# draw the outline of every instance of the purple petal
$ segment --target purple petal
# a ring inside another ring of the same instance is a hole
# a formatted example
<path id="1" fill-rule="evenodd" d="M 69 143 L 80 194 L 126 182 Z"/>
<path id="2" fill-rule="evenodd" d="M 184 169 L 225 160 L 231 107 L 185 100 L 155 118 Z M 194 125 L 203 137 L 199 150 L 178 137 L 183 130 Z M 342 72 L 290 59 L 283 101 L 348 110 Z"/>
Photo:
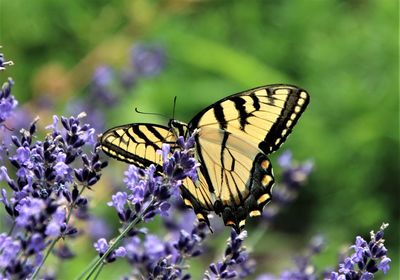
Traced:
<path id="1" fill-rule="evenodd" d="M 106 239 L 102 238 L 100 239 L 96 242 L 93 245 L 96 250 L 99 254 L 103 254 L 107 251 L 108 247 L 108 243 L 107 243 Z"/>

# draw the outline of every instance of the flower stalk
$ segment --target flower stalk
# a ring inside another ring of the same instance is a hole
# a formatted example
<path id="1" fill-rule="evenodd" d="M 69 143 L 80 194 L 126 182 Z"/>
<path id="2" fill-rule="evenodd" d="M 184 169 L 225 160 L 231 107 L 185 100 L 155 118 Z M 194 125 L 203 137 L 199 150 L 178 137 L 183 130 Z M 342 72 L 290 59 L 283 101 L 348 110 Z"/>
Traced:
<path id="1" fill-rule="evenodd" d="M 141 215 L 137 215 L 137 217 L 131 222 L 128 225 L 121 233 L 120 235 L 115 238 L 111 243 L 110 241 L 110 245 L 106 252 L 100 256 L 94 264 L 93 264 L 86 270 L 88 274 L 85 278 L 85 279 L 89 280 L 92 275 L 106 259 L 121 243 L 123 240 L 132 229 L 137 224 L 142 220 L 144 216 L 150 208 L 154 206 L 155 199 L 153 198 L 152 198 L 148 205 L 142 210 Z M 83 278 L 85 274 L 83 274 L 77 279 L 83 279 Z"/>

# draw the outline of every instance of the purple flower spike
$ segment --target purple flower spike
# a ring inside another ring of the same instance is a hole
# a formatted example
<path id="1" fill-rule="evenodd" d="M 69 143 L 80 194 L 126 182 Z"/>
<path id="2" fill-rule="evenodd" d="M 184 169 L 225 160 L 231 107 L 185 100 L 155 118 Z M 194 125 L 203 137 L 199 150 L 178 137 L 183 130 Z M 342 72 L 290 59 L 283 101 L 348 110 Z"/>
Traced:
<path id="1" fill-rule="evenodd" d="M 23 227 L 28 225 L 30 221 L 39 219 L 40 216 L 44 210 L 46 206 L 45 202 L 43 200 L 36 198 L 27 197 L 27 198 L 22 199 L 16 207 L 17 212 L 18 210 L 19 216 L 16 218 L 16 222 L 19 226 Z"/>
<path id="2" fill-rule="evenodd" d="M 11 136 L 12 146 L 6 152 L 11 165 L 8 169 L 4 166 L 0 166 L 0 179 L 8 184 L 10 191 L 2 189 L 0 200 L 4 206 L 7 213 L 16 225 L 11 232 L 12 236 L 18 236 L 14 243 L 18 244 L 19 251 L 5 266 L 0 272 L 0 279 L 29 279 L 34 273 L 37 278 L 36 268 L 40 268 L 45 256 L 44 252 L 50 244 L 57 241 L 61 238 L 65 239 L 69 236 L 75 236 L 78 230 L 67 222 L 67 210 L 70 217 L 77 216 L 83 209 L 87 209 L 87 200 L 82 194 L 84 189 L 92 186 L 100 179 L 101 171 L 107 164 L 101 161 L 97 150 L 98 144 L 94 142 L 94 131 L 88 124 L 82 123 L 83 113 L 77 117 L 53 117 L 53 124 L 46 128 L 50 130 L 41 141 L 36 134 L 37 118 L 27 127 Z M 74 256 L 71 251 L 56 249 L 52 252 L 61 258 Z M 2 89 L 0 101 L 4 102 L 4 98 L 10 98 L 10 86 Z M 0 249 L 0 260 L 9 251 Z M 62 125 L 58 125 L 60 120 Z"/>
<path id="3" fill-rule="evenodd" d="M 152 46 L 141 44 L 135 46 L 132 50 L 132 63 L 135 71 L 138 75 L 143 76 L 153 76 L 159 74 L 164 67 L 165 63 L 165 54 L 164 50 L 160 47 Z"/>
<path id="4" fill-rule="evenodd" d="M 106 86 L 110 84 L 113 78 L 114 72 L 113 74 L 113 70 L 110 67 L 106 66 L 101 66 L 97 68 L 96 69 L 92 78 L 94 83 L 100 86 Z"/>
<path id="5" fill-rule="evenodd" d="M 13 111 L 16 107 L 19 104 L 11 93 L 11 89 L 14 83 L 12 79 L 10 77 L 7 82 L 3 84 L 3 85 L 0 91 L 0 124 L 4 122 L 6 119 L 10 117 Z M 1 70 L 1 65 L 0 68 Z"/>
<path id="6" fill-rule="evenodd" d="M 227 243 L 223 260 L 216 263 L 209 264 L 210 271 L 206 271 L 205 275 L 205 279 L 225 279 L 240 278 L 244 278 L 252 274 L 255 270 L 254 261 L 250 259 L 248 253 L 243 245 L 243 241 L 247 236 L 247 231 L 242 231 L 239 235 L 235 230 L 231 229 L 231 236 Z"/>
<path id="7" fill-rule="evenodd" d="M 192 143 L 189 145 L 181 139 L 181 149 L 177 149 L 171 156 L 171 149 L 169 145 L 164 144 L 161 151 L 157 151 L 162 155 L 163 168 L 162 172 L 163 176 L 157 176 L 160 172 L 157 166 L 152 165 L 144 170 L 137 168 L 136 166 L 130 165 L 125 173 L 124 182 L 128 189 L 124 192 L 120 192 L 112 196 L 112 201 L 107 204 L 116 208 L 119 217 L 124 223 L 128 223 L 136 219 L 138 215 L 143 216 L 145 222 L 150 220 L 156 215 L 167 216 L 171 205 L 168 201 L 171 195 L 178 196 L 178 188 L 181 184 L 183 179 L 189 176 L 196 177 L 198 164 L 193 157 Z"/>
<path id="8" fill-rule="evenodd" d="M 131 264 L 135 268 L 132 273 L 134 278 L 155 279 L 189 279 L 190 275 L 183 272 L 187 267 L 184 263 L 187 258 L 199 256 L 202 252 L 201 244 L 205 237 L 207 228 L 203 223 L 195 225 L 190 232 L 181 231 L 178 237 L 173 237 L 167 236 L 164 240 L 154 235 L 143 232 L 144 236 L 143 240 L 137 236 L 131 237 L 125 247 L 127 252 L 126 257 Z"/>
<path id="9" fill-rule="evenodd" d="M 22 165 L 26 163 L 27 163 L 30 158 L 30 149 L 27 147 L 18 147 L 16 151 L 16 155 L 14 157 L 15 160 Z"/>
<path id="10" fill-rule="evenodd" d="M 1 71 L 5 70 L 7 66 L 11 66 L 15 64 L 11 61 L 7 61 L 5 58 L 3 53 L 0 53 L 0 71 Z M 0 47 L 1 49 L 1 45 Z"/>
<path id="11" fill-rule="evenodd" d="M 192 174 L 196 172 L 198 165 L 193 158 L 193 149 L 183 142 L 181 148 L 176 150 L 172 155 L 170 152 L 170 147 L 166 144 L 160 152 L 162 155 L 163 169 L 161 173 L 160 166 L 151 165 L 144 170 L 131 165 L 125 173 L 124 183 L 128 186 L 125 191 L 121 191 L 112 196 L 112 201 L 107 204 L 113 206 L 117 211 L 118 216 L 122 223 L 126 227 L 130 227 L 129 236 L 133 236 L 130 243 L 119 250 L 115 249 L 106 257 L 106 262 L 113 262 L 117 256 L 126 256 L 129 261 L 137 263 L 143 263 L 144 268 L 153 270 L 148 274 L 157 278 L 157 275 L 169 275 L 174 279 L 181 274 L 182 269 L 174 268 L 168 268 L 172 263 L 180 264 L 183 260 L 181 251 L 185 251 L 186 256 L 193 255 L 191 256 L 199 255 L 202 251 L 195 245 L 200 242 L 201 238 L 195 233 L 180 241 L 179 246 L 176 246 L 161 240 L 157 237 L 153 235 L 146 235 L 142 246 L 139 239 L 135 235 L 145 232 L 131 227 L 142 221 L 147 222 L 152 219 L 157 215 L 165 217 L 169 215 L 169 211 L 172 204 L 168 201 L 172 195 L 177 195 L 177 190 L 181 183 L 182 179 L 186 178 L 187 174 Z M 106 240 L 100 240 L 94 245 L 100 255 L 106 252 Z M 188 277 L 183 275 L 182 280 Z M 76 171 L 79 175 L 82 171 Z M 141 252 L 146 252 L 145 256 Z"/>
<path id="12" fill-rule="evenodd" d="M 271 203 L 263 212 L 263 216 L 268 222 L 272 222 L 281 209 L 294 201 L 297 197 L 298 193 L 301 188 L 305 184 L 313 169 L 313 163 L 309 160 L 304 162 L 298 163 L 294 162 L 292 154 L 290 151 L 286 151 L 279 157 L 278 162 L 282 169 L 282 173 L 280 182 L 274 188 L 272 192 L 272 196 L 273 198 Z"/>
<path id="13" fill-rule="evenodd" d="M 133 165 L 129 165 L 128 170 L 124 172 L 125 178 L 124 177 L 124 182 L 129 189 L 132 190 L 133 190 L 138 182 L 139 177 L 138 173 L 138 169 L 137 167 Z"/>
<path id="14" fill-rule="evenodd" d="M 20 251 L 21 247 L 20 243 L 16 240 L 14 240 L 5 233 L 1 233 L 3 234 L 0 234 L 0 268 L 3 269 L 7 267 L 11 263 L 15 262 L 19 251 Z"/>
<path id="15" fill-rule="evenodd" d="M 293 156 L 291 151 L 285 151 L 278 159 L 278 163 L 281 168 L 287 169 L 291 167 L 292 165 Z"/>
<path id="16" fill-rule="evenodd" d="M 388 225 L 389 224 L 383 224 L 376 235 L 372 230 L 371 235 L 371 239 L 369 242 L 365 241 L 362 237 L 358 236 L 356 238 L 355 244 L 349 247 L 355 251 L 350 257 L 346 257 L 339 265 L 339 271 L 331 273 L 331 279 L 373 279 L 376 272 L 381 271 L 386 274 L 390 267 L 389 266 L 391 259 L 387 257 L 387 250 L 384 245 L 384 239 L 382 239 L 384 232 Z"/>
<path id="17" fill-rule="evenodd" d="M 66 229 L 66 222 L 65 224 L 66 218 L 66 213 L 65 209 L 61 208 L 58 208 L 54 214 L 53 214 L 51 222 L 48 225 L 45 232 L 48 236 L 57 237 L 60 235 L 63 229 Z"/>

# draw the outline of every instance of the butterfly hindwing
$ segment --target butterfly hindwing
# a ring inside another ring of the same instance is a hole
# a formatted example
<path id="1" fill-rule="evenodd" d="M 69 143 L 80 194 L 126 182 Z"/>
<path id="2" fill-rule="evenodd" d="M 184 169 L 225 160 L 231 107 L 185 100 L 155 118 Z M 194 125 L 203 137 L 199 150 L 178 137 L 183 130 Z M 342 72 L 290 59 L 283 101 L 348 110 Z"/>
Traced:
<path id="1" fill-rule="evenodd" d="M 271 163 L 267 157 L 262 153 L 258 153 L 253 162 L 252 167 L 249 173 L 249 179 L 246 185 L 248 191 L 248 195 L 242 198 L 243 200 L 241 204 L 225 205 L 222 203 L 216 203 L 214 211 L 217 213 L 221 213 L 225 225 L 232 226 L 238 233 L 245 225 L 246 219 L 249 215 L 250 217 L 261 216 L 263 208 L 271 199 L 271 192 L 274 182 Z"/>
<path id="2" fill-rule="evenodd" d="M 271 199 L 271 190 L 274 180 L 272 172 L 272 167 L 268 158 L 257 147 L 226 131 L 212 128 L 203 128 L 196 136 L 197 157 L 202 166 L 199 169 L 199 179 L 196 183 L 187 182 L 181 188 L 183 189 L 182 194 L 186 205 L 193 207 L 199 219 L 207 221 L 206 217 L 203 210 L 209 211 L 213 211 L 222 216 L 225 224 L 234 227 L 237 231 L 244 226 L 245 222 L 247 216 L 256 216 L 261 215 L 263 206 Z M 199 198 L 194 202 L 193 198 Z"/>
<path id="3" fill-rule="evenodd" d="M 167 127 L 154 124 L 138 123 L 134 123 L 111 128 L 102 134 L 101 141 L 103 151 L 110 156 L 127 163 L 136 165 L 142 168 L 148 167 L 151 164 L 155 164 L 158 168 L 159 171 L 162 160 L 161 155 L 156 151 L 161 149 L 163 143 L 168 143 L 174 145 L 176 142 L 176 138 L 169 128 Z"/>

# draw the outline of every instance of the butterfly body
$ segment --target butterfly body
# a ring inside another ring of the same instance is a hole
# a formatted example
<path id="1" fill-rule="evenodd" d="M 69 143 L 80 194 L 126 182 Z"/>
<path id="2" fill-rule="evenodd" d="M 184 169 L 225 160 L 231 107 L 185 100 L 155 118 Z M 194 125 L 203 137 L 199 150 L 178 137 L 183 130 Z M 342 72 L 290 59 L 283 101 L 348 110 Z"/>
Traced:
<path id="1" fill-rule="evenodd" d="M 290 133 L 293 127 L 309 102 L 309 97 L 306 91 L 294 86 L 284 85 L 270 85 L 253 89 L 229 96 L 211 105 L 200 112 L 187 124 L 173 119 L 169 121 L 168 127 L 152 124 L 130 124 L 113 128 L 104 133 L 101 140 L 103 151 L 109 155 L 123 161 L 134 164 L 140 167 L 146 167 L 153 163 L 160 167 L 161 157 L 156 151 L 165 143 L 174 144 L 179 136 L 189 137 L 196 129 L 195 140 L 196 157 L 200 164 L 198 171 L 198 179 L 195 183 L 188 178 L 184 180 L 181 190 L 184 203 L 188 206 L 193 208 L 198 218 L 208 223 L 207 213 L 213 211 L 223 218 L 225 225 L 231 226 L 237 231 L 244 227 L 246 218 L 261 215 L 263 207 L 271 200 L 271 192 L 274 182 L 274 178 L 271 163 L 267 155 L 277 150 Z"/>

